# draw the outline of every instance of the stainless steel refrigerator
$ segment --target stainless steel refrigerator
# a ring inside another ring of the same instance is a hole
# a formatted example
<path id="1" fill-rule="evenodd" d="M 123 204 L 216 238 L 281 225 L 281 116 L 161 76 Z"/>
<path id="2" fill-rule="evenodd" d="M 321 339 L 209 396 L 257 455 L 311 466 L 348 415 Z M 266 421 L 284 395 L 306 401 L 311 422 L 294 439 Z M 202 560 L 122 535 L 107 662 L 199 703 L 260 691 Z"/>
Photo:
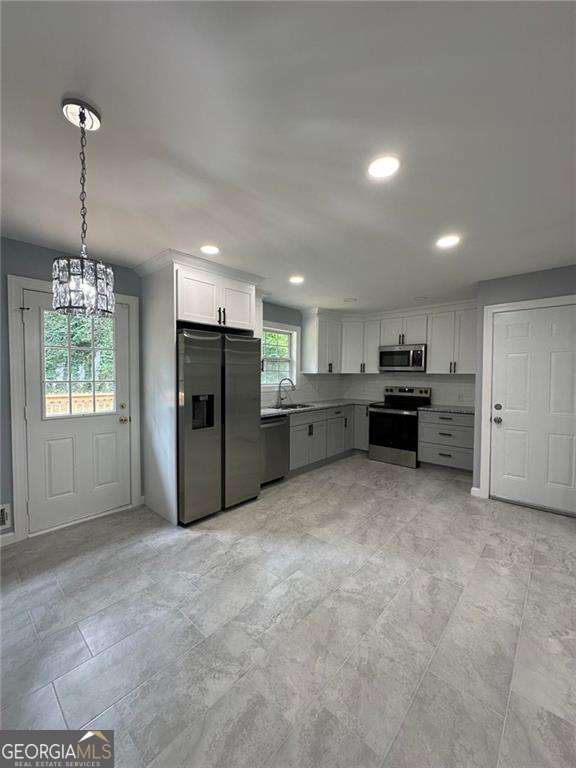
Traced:
<path id="1" fill-rule="evenodd" d="M 179 522 L 185 524 L 257 496 L 260 489 L 260 340 L 249 335 L 182 328 L 178 334 L 178 476 Z"/>

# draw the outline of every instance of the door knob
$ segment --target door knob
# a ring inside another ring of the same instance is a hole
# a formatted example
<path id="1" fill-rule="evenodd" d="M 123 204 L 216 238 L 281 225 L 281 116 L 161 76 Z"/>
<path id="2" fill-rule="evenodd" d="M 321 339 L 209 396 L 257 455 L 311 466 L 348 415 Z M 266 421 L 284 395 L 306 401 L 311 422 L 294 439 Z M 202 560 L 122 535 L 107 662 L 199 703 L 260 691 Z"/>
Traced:
<path id="1" fill-rule="evenodd" d="M 129 419 L 129 417 L 125 416 L 120 416 L 119 418 L 119 422 L 123 424 L 124 424 L 128 423 Z"/>
<path id="2" fill-rule="evenodd" d="M 497 416 L 493 418 L 493 422 L 497 424 L 503 423 L 502 422 L 502 418 L 499 416 Z"/>
<path id="3" fill-rule="evenodd" d="M 494 409 L 498 411 L 502 409 L 502 404 L 500 403 L 495 403 L 494 405 Z"/>

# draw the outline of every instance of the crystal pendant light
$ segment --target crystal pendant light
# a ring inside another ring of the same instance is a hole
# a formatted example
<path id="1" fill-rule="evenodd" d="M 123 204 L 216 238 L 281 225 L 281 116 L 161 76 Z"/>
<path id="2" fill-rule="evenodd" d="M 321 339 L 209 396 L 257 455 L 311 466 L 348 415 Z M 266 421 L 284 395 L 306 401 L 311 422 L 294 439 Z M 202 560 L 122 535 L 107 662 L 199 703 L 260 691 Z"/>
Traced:
<path id="1" fill-rule="evenodd" d="M 53 308 L 65 314 L 91 316 L 110 316 L 114 314 L 115 305 L 114 288 L 114 276 L 112 267 L 99 261 L 88 258 L 86 248 L 87 225 L 86 220 L 86 149 L 86 130 L 96 131 L 100 126 L 100 116 L 94 108 L 85 102 L 67 99 L 62 104 L 63 113 L 68 121 L 80 128 L 81 149 L 80 153 L 81 169 L 80 183 L 81 219 L 81 249 L 78 257 L 59 257 L 54 259 L 52 275 L 53 297 Z"/>

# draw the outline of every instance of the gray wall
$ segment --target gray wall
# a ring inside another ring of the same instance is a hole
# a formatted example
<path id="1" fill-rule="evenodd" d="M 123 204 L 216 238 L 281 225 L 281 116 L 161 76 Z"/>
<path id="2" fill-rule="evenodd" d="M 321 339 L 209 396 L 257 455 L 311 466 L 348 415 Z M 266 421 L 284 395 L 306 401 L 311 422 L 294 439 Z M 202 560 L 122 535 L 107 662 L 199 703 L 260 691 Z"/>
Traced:
<path id="1" fill-rule="evenodd" d="M 8 318 L 7 295 L 7 275 L 16 275 L 45 280 L 51 279 L 52 260 L 57 256 L 64 255 L 50 249 L 6 238 L 1 238 L 0 245 L 0 503 L 11 503 L 13 498 L 12 484 L 11 417 L 10 406 L 9 375 Z M 116 291 L 123 294 L 141 296 L 141 279 L 135 271 L 125 267 L 115 266 Z"/>
<path id="2" fill-rule="evenodd" d="M 263 301 L 263 318 L 264 322 L 289 324 L 292 325 L 302 327 L 302 315 L 300 311 L 296 309 Z"/>
<path id="3" fill-rule="evenodd" d="M 576 294 L 576 265 L 569 266 L 481 282 L 478 283 L 478 305 L 480 310 L 479 337 L 479 352 L 478 373 L 476 377 L 476 386 L 474 476 L 474 485 L 479 487 L 480 479 L 480 465 L 482 408 L 482 382 L 483 310 L 485 306 L 534 299 L 547 298 L 571 294 Z"/>

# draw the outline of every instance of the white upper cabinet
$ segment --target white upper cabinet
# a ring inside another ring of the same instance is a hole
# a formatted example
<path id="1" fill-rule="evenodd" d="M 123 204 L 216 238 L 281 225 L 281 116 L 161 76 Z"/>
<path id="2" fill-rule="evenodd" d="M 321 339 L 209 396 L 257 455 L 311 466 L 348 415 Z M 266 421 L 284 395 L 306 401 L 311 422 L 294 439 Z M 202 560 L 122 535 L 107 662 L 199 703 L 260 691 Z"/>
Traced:
<path id="1" fill-rule="evenodd" d="M 328 317 L 322 317 L 313 313 L 304 315 L 303 320 L 302 347 L 302 373 L 340 373 L 342 356 L 342 322 Z"/>
<path id="2" fill-rule="evenodd" d="M 185 269 L 177 269 L 177 316 L 179 320 L 202 323 L 212 325 L 218 324 L 220 303 L 220 280 L 219 276 L 197 270 Z"/>
<path id="3" fill-rule="evenodd" d="M 361 373 L 363 370 L 364 358 L 364 323 L 361 321 L 343 321 L 342 326 L 342 373 Z"/>
<path id="4" fill-rule="evenodd" d="M 379 352 L 378 349 L 380 345 L 381 331 L 381 324 L 380 320 L 372 320 L 364 322 L 364 373 L 378 373 Z"/>
<path id="5" fill-rule="evenodd" d="M 346 321 L 342 321 L 342 373 L 378 373 L 378 348 L 380 344 L 380 320 L 362 321 Z"/>
<path id="6" fill-rule="evenodd" d="M 428 317 L 426 314 L 409 316 L 403 318 L 403 331 L 402 344 L 424 344 L 427 340 L 427 327 Z"/>
<path id="7" fill-rule="evenodd" d="M 403 331 L 403 317 L 395 317 L 393 318 L 386 318 L 381 321 L 381 332 L 380 336 L 382 345 L 385 346 L 397 345 L 401 344 L 401 338 Z"/>
<path id="8" fill-rule="evenodd" d="M 428 317 L 425 313 L 420 315 L 409 315 L 402 317 L 384 318 L 381 323 L 381 344 L 392 346 L 406 344 L 415 344 L 426 343 L 427 337 L 427 327 Z"/>
<path id="9" fill-rule="evenodd" d="M 223 314 L 223 325 L 235 328 L 252 330 L 255 326 L 256 313 L 255 304 L 255 287 L 250 284 L 227 278 L 221 278 L 221 303 Z"/>
<path id="10" fill-rule="evenodd" d="M 451 373 L 452 369 L 454 348 L 454 311 L 431 313 L 428 319 L 428 328 L 427 373 Z"/>
<path id="11" fill-rule="evenodd" d="M 179 267 L 177 271 L 177 319 L 211 325 L 217 325 L 250 330 L 254 329 L 256 321 L 255 285 L 203 271 Z"/>
<path id="12" fill-rule="evenodd" d="M 478 311 L 476 308 L 460 310 L 455 312 L 455 335 L 454 360 L 453 373 L 474 374 L 477 372 L 477 333 Z"/>
<path id="13" fill-rule="evenodd" d="M 477 329 L 477 308 L 431 313 L 428 317 L 428 352 L 427 373 L 476 373 L 477 367 L 477 341 L 476 337 Z"/>

